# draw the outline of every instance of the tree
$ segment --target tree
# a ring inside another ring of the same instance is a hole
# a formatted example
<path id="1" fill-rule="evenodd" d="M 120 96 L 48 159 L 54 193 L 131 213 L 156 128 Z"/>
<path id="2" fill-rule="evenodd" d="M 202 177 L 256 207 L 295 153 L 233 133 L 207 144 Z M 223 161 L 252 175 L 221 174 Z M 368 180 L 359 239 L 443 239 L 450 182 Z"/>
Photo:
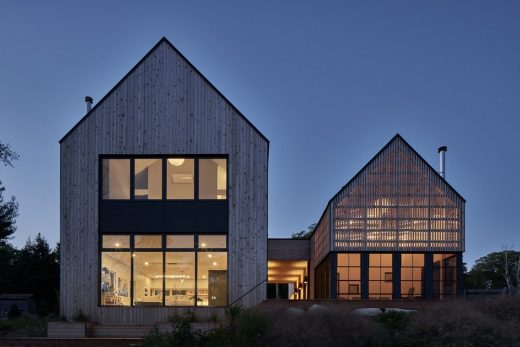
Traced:
<path id="1" fill-rule="evenodd" d="M 11 149 L 9 144 L 5 144 L 0 141 L 0 162 L 2 162 L 5 166 L 9 166 L 13 167 L 13 166 L 12 162 L 17 160 L 19 159 L 19 155 Z"/>
<path id="2" fill-rule="evenodd" d="M 301 230 L 303 231 L 293 233 L 291 236 L 292 239 L 310 239 L 315 228 L 316 228 L 317 224 L 318 223 L 313 223 L 307 227 L 307 230 Z"/>
<path id="3" fill-rule="evenodd" d="M 3 194 L 6 188 L 2 186 L 2 182 L 0 180 L 0 244 L 4 244 L 16 230 L 15 220 L 18 215 L 18 204 L 13 196 L 10 200 L 4 201 L 4 197 Z"/>
<path id="4" fill-rule="evenodd" d="M 493 252 L 485 256 L 478 259 L 472 269 L 467 273 L 466 284 L 467 288 L 492 289 L 502 289 L 508 286 L 505 277 L 506 272 L 509 274 L 515 274 L 515 268 L 517 263 L 520 262 L 520 252 L 510 250 L 499 252 Z M 520 282 L 516 281 L 516 287 L 520 286 Z M 507 272 L 506 269 L 506 252 L 507 254 Z M 514 284 L 510 282 L 510 286 L 514 286 Z"/>
<path id="5" fill-rule="evenodd" d="M 14 197 L 9 200 L 4 202 L 4 198 L 3 194 L 6 188 L 2 186 L 2 182 L 0 180 L 0 244 L 4 244 L 16 230 L 15 220 L 18 215 L 18 205 Z M 13 162 L 19 159 L 19 155 L 12 150 L 9 144 L 5 144 L 0 141 L 0 162 L 4 164 L 4 166 L 13 166 Z"/>
<path id="6" fill-rule="evenodd" d="M 14 284 L 18 292 L 34 293 L 37 304 L 37 310 L 40 315 L 45 315 L 51 312 L 57 313 L 58 309 L 59 268 L 59 256 L 56 249 L 51 249 L 45 238 L 38 234 L 33 242 L 29 239 L 24 247 L 18 252 L 14 266 L 17 275 Z"/>

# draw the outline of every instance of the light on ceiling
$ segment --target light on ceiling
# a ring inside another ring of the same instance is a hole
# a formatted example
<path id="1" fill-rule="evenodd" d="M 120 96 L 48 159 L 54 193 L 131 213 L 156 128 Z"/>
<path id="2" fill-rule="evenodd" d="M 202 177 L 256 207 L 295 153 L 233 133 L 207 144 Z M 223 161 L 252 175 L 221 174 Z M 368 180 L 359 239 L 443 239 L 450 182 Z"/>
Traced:
<path id="1" fill-rule="evenodd" d="M 176 167 L 180 166 L 184 163 L 185 159 L 181 158 L 172 158 L 167 161 L 172 165 Z"/>

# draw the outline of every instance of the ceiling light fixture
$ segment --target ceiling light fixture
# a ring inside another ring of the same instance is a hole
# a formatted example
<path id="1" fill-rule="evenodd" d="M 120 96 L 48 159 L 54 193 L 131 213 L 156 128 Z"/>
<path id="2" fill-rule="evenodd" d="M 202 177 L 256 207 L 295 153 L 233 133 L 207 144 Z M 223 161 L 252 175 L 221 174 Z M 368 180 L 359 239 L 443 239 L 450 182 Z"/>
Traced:
<path id="1" fill-rule="evenodd" d="M 167 161 L 172 165 L 176 167 L 183 165 L 185 159 L 181 158 L 172 158 Z"/>

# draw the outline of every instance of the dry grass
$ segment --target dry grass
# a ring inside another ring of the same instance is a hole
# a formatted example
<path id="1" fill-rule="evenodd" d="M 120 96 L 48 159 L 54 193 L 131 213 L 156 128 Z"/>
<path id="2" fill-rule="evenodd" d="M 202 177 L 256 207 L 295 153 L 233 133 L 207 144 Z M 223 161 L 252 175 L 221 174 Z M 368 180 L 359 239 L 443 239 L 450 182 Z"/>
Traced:
<path id="1" fill-rule="evenodd" d="M 396 346 L 520 346 L 520 297 L 470 301 L 464 300 L 431 303 L 422 310 L 412 314 L 389 313 L 376 317 L 366 317 L 350 313 L 343 305 L 343 312 L 340 305 L 331 308 L 325 312 L 301 315 L 292 314 L 283 309 L 267 312 L 269 324 L 265 332 L 257 341 L 257 345 L 264 346 Z"/>

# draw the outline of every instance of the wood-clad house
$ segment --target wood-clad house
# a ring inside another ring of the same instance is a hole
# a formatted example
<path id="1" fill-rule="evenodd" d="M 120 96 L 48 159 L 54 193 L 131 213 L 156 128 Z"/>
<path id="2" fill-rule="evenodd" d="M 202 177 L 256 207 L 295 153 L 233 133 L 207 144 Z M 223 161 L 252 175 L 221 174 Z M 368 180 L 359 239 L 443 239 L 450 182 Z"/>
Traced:
<path id="1" fill-rule="evenodd" d="M 385 146 L 329 201 L 311 237 L 310 281 L 312 298 L 353 300 L 366 299 L 389 299 L 448 298 L 460 294 L 462 290 L 462 255 L 465 245 L 465 199 L 446 182 L 442 166 L 440 174 L 427 163 L 398 133 L 389 143 Z M 446 151 L 446 147 L 440 147 L 440 152 Z"/>
<path id="2" fill-rule="evenodd" d="M 147 55 L 60 140 L 60 219 L 61 267 L 60 308 L 65 317 L 72 317 L 82 311 L 94 321 L 103 324 L 147 324 L 165 320 L 180 308 L 196 309 L 202 312 L 224 307 L 236 301 L 244 305 L 254 305 L 264 300 L 267 265 L 267 183 L 269 141 L 164 37 L 151 50 Z"/>

